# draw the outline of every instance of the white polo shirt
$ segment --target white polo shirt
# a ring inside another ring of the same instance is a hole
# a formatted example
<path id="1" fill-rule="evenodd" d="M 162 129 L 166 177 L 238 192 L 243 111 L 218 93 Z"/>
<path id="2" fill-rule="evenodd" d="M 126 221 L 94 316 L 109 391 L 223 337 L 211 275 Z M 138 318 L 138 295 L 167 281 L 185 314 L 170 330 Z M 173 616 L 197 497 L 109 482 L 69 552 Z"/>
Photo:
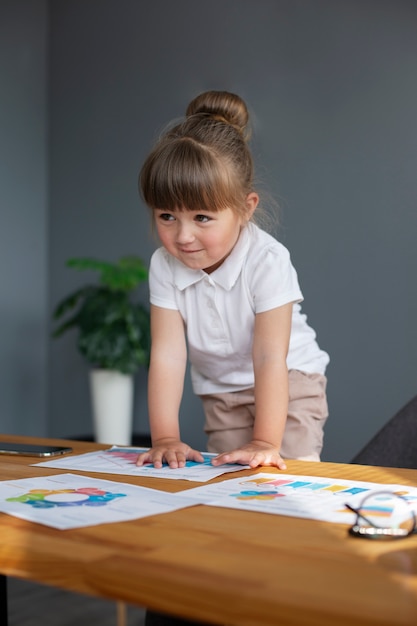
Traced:
<path id="1" fill-rule="evenodd" d="M 202 270 L 195 270 L 188 268 L 162 248 L 157 249 L 151 259 L 149 277 L 151 303 L 156 306 L 179 311 L 185 323 L 193 389 L 197 395 L 244 390 L 254 386 L 254 375 L 252 359 L 252 348 L 255 314 L 294 302 L 290 343 L 287 361 L 288 368 L 307 372 L 324 374 L 329 358 L 317 345 L 313 329 L 309 327 L 298 303 L 303 300 L 296 272 L 291 263 L 289 252 L 283 245 L 253 223 L 249 223 L 243 230 L 233 250 L 220 267 L 209 275 Z"/>

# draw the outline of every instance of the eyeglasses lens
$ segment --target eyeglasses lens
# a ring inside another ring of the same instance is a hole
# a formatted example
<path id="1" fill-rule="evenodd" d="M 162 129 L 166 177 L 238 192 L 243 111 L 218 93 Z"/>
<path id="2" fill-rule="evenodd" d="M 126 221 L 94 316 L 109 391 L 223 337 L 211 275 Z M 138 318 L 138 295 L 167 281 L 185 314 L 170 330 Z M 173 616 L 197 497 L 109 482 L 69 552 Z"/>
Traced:
<path id="1" fill-rule="evenodd" d="M 385 492 L 379 492 L 371 495 L 364 500 L 359 508 L 356 523 L 352 528 L 352 533 L 358 535 L 373 538 L 387 539 L 405 537 L 412 533 L 415 527 L 415 517 L 413 512 L 406 499 L 396 494 Z"/>

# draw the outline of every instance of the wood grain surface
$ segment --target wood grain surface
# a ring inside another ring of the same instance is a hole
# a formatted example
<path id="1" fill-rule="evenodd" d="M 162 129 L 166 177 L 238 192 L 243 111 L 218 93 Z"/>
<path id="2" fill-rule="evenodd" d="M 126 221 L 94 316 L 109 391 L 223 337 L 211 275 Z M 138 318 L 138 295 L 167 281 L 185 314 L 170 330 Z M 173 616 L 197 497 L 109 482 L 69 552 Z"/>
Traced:
<path id="1" fill-rule="evenodd" d="M 346 525 L 198 505 L 178 511 L 134 521 L 61 531 L 0 514 L 0 573 L 41 582 L 64 589 L 149 607 L 155 610 L 218 624 L 241 626 L 293 626 L 301 624 L 308 626 L 414 626 L 417 622 L 417 536 L 391 542 L 375 542 L 349 537 Z M 286 473 L 417 486 L 417 471 L 341 464 L 288 461 Z M 0 457 L 0 474 L 3 480 L 59 473 L 57 469 L 35 468 L 33 457 Z M 91 473 L 90 476 L 172 491 L 197 486 L 190 482 Z M 13 437 L 17 440 L 71 445 L 77 454 L 107 447 L 85 442 Z M 256 473 L 243 469 L 240 476 Z M 262 468 L 268 472 L 280 471 Z"/>

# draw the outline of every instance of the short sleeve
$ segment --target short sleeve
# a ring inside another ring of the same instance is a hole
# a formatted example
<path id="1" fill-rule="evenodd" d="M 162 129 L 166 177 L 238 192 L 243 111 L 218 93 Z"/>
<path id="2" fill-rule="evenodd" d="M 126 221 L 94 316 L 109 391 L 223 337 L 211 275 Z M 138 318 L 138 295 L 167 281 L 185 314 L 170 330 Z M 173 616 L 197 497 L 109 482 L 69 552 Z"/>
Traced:
<path id="1" fill-rule="evenodd" d="M 264 312 L 282 306 L 291 302 L 300 302 L 304 299 L 300 288 L 296 271 L 291 262 L 289 251 L 279 242 L 275 242 L 266 246 L 262 252 L 249 265 L 251 274 L 248 281 L 253 300 L 255 313 Z"/>
<path id="2" fill-rule="evenodd" d="M 178 310 L 178 306 L 176 300 L 176 290 L 173 279 L 173 273 L 169 258 L 164 248 L 160 248 L 153 253 L 151 258 L 149 272 L 149 280 L 150 300 L 151 304 L 162 308 Z"/>

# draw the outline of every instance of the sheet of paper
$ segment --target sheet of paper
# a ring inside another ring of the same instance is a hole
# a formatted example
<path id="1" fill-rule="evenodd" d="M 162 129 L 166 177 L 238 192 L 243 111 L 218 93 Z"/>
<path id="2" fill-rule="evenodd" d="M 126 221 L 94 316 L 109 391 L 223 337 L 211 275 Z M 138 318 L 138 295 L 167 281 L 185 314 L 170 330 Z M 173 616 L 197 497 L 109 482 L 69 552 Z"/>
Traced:
<path id="1" fill-rule="evenodd" d="M 159 469 L 154 468 L 151 463 L 141 467 L 136 466 L 136 460 L 139 453 L 147 450 L 147 448 L 131 447 L 120 447 L 114 446 L 106 450 L 65 457 L 35 464 L 37 466 L 60 469 L 85 471 L 90 472 L 118 474 L 187 480 L 198 482 L 205 482 L 223 474 L 242 470 L 249 467 L 236 464 L 223 465 L 219 467 L 211 466 L 211 459 L 216 455 L 203 451 L 204 463 L 198 463 L 188 460 L 184 468 L 171 469 L 166 465 Z"/>
<path id="2" fill-rule="evenodd" d="M 397 493 L 406 498 L 413 509 L 417 512 L 417 488 L 395 484 L 387 485 L 367 482 L 331 479 L 321 477 L 278 474 L 259 473 L 250 477 L 229 479 L 218 483 L 178 492 L 177 495 L 191 498 L 207 505 L 298 517 L 340 523 L 354 524 L 355 514 L 346 509 L 345 502 L 356 508 L 368 493 L 378 491 L 389 491 Z"/>
<path id="3" fill-rule="evenodd" d="M 28 521 L 35 522 L 63 530 L 106 523 L 127 521 L 157 514 L 166 513 L 197 504 L 190 499 L 162 491 L 111 481 L 94 479 L 86 476 L 67 473 L 53 476 L 39 477 L 9 481 L 0 481 L 0 511 Z"/>

